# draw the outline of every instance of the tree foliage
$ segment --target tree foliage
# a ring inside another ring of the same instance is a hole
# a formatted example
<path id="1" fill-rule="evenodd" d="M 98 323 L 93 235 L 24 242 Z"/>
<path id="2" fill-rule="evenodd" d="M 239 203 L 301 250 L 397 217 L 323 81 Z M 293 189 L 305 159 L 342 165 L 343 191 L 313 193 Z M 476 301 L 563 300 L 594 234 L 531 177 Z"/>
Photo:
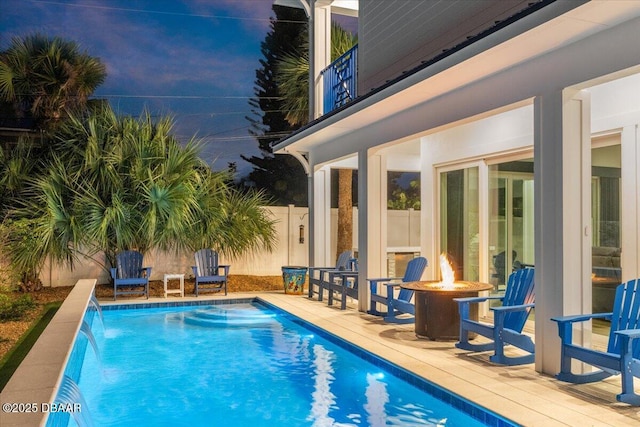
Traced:
<path id="1" fill-rule="evenodd" d="M 295 51 L 285 53 L 278 61 L 276 65 L 276 80 L 279 90 L 282 95 L 282 107 L 285 111 L 285 118 L 293 125 L 305 125 L 309 119 L 309 51 L 308 36 L 304 36 L 301 40 L 301 44 Z M 338 24 L 333 22 L 331 26 L 331 60 L 334 61 L 344 54 L 357 43 L 357 37 L 345 30 Z"/>
<path id="2" fill-rule="evenodd" d="M 171 133 L 173 121 L 166 117 L 154 123 L 147 112 L 139 118 L 117 116 L 107 105 L 87 116 L 70 116 L 57 130 L 55 137 L 61 149 L 52 156 L 44 173 L 31 182 L 22 206 L 12 213 L 11 218 L 19 224 L 29 222 L 29 239 L 11 239 L 11 263 L 17 270 L 38 272 L 45 258 L 71 266 L 80 257 L 105 253 L 107 260 L 105 267 L 115 264 L 115 253 L 133 248 L 144 253 L 153 249 L 194 251 L 203 247 L 210 247 L 232 257 L 247 252 L 273 248 L 276 236 L 274 222 L 263 208 L 266 198 L 260 193 L 239 194 L 229 185 L 230 179 L 225 172 L 214 172 L 198 157 L 200 146 L 194 139 L 183 148 Z M 14 233 L 7 236 L 22 237 Z"/>
<path id="3" fill-rule="evenodd" d="M 31 250 L 42 261 L 46 255 L 58 262 L 72 265 L 78 257 L 106 253 L 107 263 L 113 266 L 116 252 L 132 249 L 147 252 L 153 249 L 194 251 L 203 247 L 210 247 L 230 256 L 261 249 L 271 250 L 275 242 L 274 222 L 261 207 L 265 201 L 261 193 L 238 194 L 229 186 L 230 178 L 225 172 L 213 172 L 199 157 L 200 145 L 194 139 L 182 147 L 171 133 L 173 124 L 171 118 L 163 118 L 155 123 L 146 111 L 138 118 L 117 116 L 107 105 L 86 116 L 70 116 L 55 134 L 58 149 L 49 161 L 45 173 L 33 180 L 23 207 L 14 212 L 14 218 L 31 220 L 36 244 Z M 10 256 L 14 260 L 27 255 L 19 250 Z"/>
<path id="4" fill-rule="evenodd" d="M 99 85 L 103 83 L 106 77 L 106 69 L 99 59 L 82 52 L 76 43 L 56 37 L 50 37 L 40 34 L 33 34 L 23 38 L 13 37 L 11 46 L 0 54 L 0 99 L 11 107 L 2 110 L 12 112 L 16 119 L 31 118 L 38 129 L 50 129 L 70 112 L 84 108 L 90 96 Z"/>
<path id="5" fill-rule="evenodd" d="M 421 207 L 420 184 L 420 180 L 419 173 L 417 177 L 411 177 L 407 184 L 405 183 L 401 183 L 402 180 L 406 181 L 405 176 L 408 173 L 396 172 L 389 172 L 389 195 L 387 203 L 388 209 L 401 210 L 414 209 L 419 211 Z"/>
<path id="6" fill-rule="evenodd" d="M 309 49 L 308 36 L 304 37 L 299 38 L 300 44 L 295 51 L 285 53 L 276 63 L 276 80 L 282 99 L 282 106 L 286 112 L 285 117 L 293 126 L 305 125 L 309 119 Z M 337 253 L 352 249 L 353 222 L 352 218 L 353 198 L 351 187 L 353 174 L 351 169 L 341 169 L 338 175 L 338 218 Z M 357 38 L 335 23 L 332 23 L 331 32 L 331 61 L 335 60 L 354 46 L 357 42 Z"/>
<path id="7" fill-rule="evenodd" d="M 294 204 L 300 206 L 307 206 L 307 180 L 304 169 L 296 159 L 289 155 L 274 154 L 271 145 L 299 127 L 291 124 L 286 120 L 286 112 L 283 106 L 283 98 L 276 80 L 276 65 L 284 55 L 300 53 L 300 48 L 307 36 L 307 19 L 303 10 L 273 5 L 275 17 L 271 19 L 270 29 L 261 45 L 261 52 L 263 57 L 260 61 L 260 67 L 256 71 L 256 78 L 254 84 L 254 96 L 251 100 L 252 116 L 247 118 L 251 126 L 250 133 L 256 137 L 262 156 L 242 157 L 253 166 L 253 170 L 243 182 L 244 186 L 262 189 L 269 196 L 274 204 L 283 205 Z"/>
<path id="8" fill-rule="evenodd" d="M 30 283 L 37 278 L 46 258 L 72 266 L 78 258 L 104 253 L 107 259 L 104 268 L 114 264 L 116 252 L 133 248 L 144 253 L 153 249 L 168 250 L 196 250 L 207 246 L 231 257 L 256 250 L 271 250 L 275 243 L 274 221 L 262 208 L 268 201 L 262 192 L 247 191 L 240 194 L 231 187 L 231 176 L 224 172 L 214 172 L 200 158 L 200 142 L 193 140 L 182 146 L 172 134 L 173 122 L 168 116 L 155 121 L 145 111 L 139 118 L 118 116 L 105 102 L 88 103 L 89 96 L 105 77 L 104 67 L 98 60 L 80 52 L 75 43 L 39 35 L 13 40 L 12 46 L 0 55 L 0 103 L 5 111 L 8 105 L 17 118 L 32 118 L 45 133 L 43 145 L 26 140 L 0 147 L 0 222 L 0 249 L 21 276 L 23 283 Z"/>

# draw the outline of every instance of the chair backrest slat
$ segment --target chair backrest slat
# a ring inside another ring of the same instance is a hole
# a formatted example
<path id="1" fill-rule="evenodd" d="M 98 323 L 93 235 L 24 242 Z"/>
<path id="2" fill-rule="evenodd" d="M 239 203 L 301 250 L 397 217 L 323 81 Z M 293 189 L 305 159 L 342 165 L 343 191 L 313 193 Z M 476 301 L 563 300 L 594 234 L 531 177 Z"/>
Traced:
<path id="1" fill-rule="evenodd" d="M 137 251 L 124 251 L 116 254 L 116 261 L 117 275 L 119 279 L 138 278 L 142 275 L 143 254 Z"/>
<path id="2" fill-rule="evenodd" d="M 634 279 L 617 286 L 615 296 L 613 308 L 613 313 L 611 321 L 609 340 L 607 351 L 611 353 L 620 354 L 620 340 L 615 332 L 620 330 L 640 328 L 640 279 Z M 640 341 L 636 340 L 633 345 L 632 354 L 634 358 L 640 358 Z"/>
<path id="3" fill-rule="evenodd" d="M 199 276 L 210 276 L 217 275 L 218 265 L 218 253 L 209 248 L 208 248 L 198 250 L 195 254 L 195 262 Z"/>
<path id="4" fill-rule="evenodd" d="M 510 274 L 504 296 L 502 306 L 510 306 L 526 304 L 531 304 L 535 302 L 534 272 L 534 268 L 525 268 L 516 271 Z M 512 312 L 505 315 L 504 325 L 507 328 L 521 333 L 531 310 L 530 308 L 523 311 Z"/>
<path id="5" fill-rule="evenodd" d="M 428 263 L 426 257 L 417 257 L 408 262 L 402 281 L 404 283 L 408 282 L 419 281 Z M 414 291 L 406 289 L 401 289 L 399 293 L 398 298 L 400 300 L 409 302 L 413 296 Z"/>
<path id="6" fill-rule="evenodd" d="M 336 264 L 336 269 L 339 270 L 349 270 L 350 265 L 352 258 L 353 260 L 353 255 L 352 251 L 343 251 L 338 257 Z"/>

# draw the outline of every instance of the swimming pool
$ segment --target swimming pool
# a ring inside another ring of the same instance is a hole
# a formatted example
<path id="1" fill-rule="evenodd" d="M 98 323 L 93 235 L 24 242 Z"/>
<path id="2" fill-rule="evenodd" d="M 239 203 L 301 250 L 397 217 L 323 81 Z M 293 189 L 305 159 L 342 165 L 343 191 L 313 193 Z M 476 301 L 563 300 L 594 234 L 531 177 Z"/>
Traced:
<path id="1" fill-rule="evenodd" d="M 80 391 L 73 389 L 65 403 L 77 403 L 82 398 L 82 419 L 76 420 L 65 413 L 50 413 L 48 425 L 144 426 L 181 425 L 267 426 L 390 425 L 476 426 L 487 425 L 503 426 L 515 424 L 460 398 L 328 333 L 259 300 L 248 300 L 237 304 L 230 304 L 144 308 L 104 307 L 104 327 L 94 312 L 88 312 L 85 320 L 93 326 L 79 335 L 65 371 L 72 386 L 76 383 Z"/>

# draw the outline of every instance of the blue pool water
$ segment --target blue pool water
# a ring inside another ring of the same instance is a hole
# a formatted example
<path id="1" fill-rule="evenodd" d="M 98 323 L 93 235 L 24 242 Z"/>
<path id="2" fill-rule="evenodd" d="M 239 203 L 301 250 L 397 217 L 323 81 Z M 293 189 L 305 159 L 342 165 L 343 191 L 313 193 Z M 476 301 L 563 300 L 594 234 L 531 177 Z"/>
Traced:
<path id="1" fill-rule="evenodd" d="M 457 426 L 471 427 L 487 425 L 504 426 L 514 424 L 453 395 L 288 314 L 260 303 L 252 303 L 113 310 L 104 310 L 104 327 L 96 316 L 87 316 L 92 322 L 91 333 L 80 334 L 65 373 L 77 386 L 81 395 L 66 399 L 73 403 L 82 398 L 83 419 L 65 418 L 63 413 L 49 418 L 49 425 L 148 426 Z"/>

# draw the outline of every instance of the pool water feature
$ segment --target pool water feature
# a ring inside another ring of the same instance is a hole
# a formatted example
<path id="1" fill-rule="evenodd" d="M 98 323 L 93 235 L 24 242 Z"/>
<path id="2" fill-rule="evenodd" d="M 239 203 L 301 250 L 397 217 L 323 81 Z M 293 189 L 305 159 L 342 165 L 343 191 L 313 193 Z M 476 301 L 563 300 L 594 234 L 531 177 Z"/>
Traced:
<path id="1" fill-rule="evenodd" d="M 115 310 L 118 306 L 103 307 L 104 327 L 93 326 L 93 334 L 99 349 L 100 359 L 86 340 L 77 340 L 64 375 L 76 382 L 94 426 L 217 426 L 378 426 L 453 426 L 514 425 L 504 418 L 489 412 L 291 315 L 259 302 L 246 303 Z M 62 413 L 49 417 L 49 425 L 80 425 L 84 422 Z"/>

